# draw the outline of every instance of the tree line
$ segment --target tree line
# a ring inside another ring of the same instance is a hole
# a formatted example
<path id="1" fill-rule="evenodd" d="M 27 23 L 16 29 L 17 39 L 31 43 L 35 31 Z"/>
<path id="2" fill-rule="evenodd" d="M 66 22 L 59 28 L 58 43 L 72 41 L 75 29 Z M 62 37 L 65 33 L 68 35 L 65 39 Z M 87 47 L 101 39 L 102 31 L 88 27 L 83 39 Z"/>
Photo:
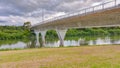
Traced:
<path id="1" fill-rule="evenodd" d="M 31 31 L 30 26 L 31 26 L 29 22 L 26 23 L 22 26 L 0 26 L 0 40 L 4 40 L 15 39 L 27 39 L 25 38 L 35 37 L 35 35 L 33 31 Z M 91 28 L 77 29 L 69 29 L 66 34 L 66 37 L 71 37 L 78 36 L 76 37 L 85 36 L 101 36 L 106 35 L 104 36 L 109 35 L 109 36 L 116 35 L 120 35 L 120 27 L 110 27 L 106 28 Z M 46 38 L 51 38 L 52 36 L 52 40 L 54 38 L 58 38 L 57 34 L 55 30 L 49 30 L 48 32 L 47 30 Z"/>
<path id="2" fill-rule="evenodd" d="M 29 34 L 31 34 L 29 30 L 26 29 L 22 26 L 0 26 L 0 40 L 14 39 L 20 39 L 27 38 L 27 37 L 31 35 Z"/>
<path id="3" fill-rule="evenodd" d="M 20 39 L 29 38 L 31 35 L 32 34 L 30 30 L 31 24 L 30 22 L 25 22 L 23 26 L 0 26 L 0 40 L 4 40 L 15 39 Z"/>
<path id="4" fill-rule="evenodd" d="M 66 32 L 66 37 L 71 37 L 78 36 L 76 37 L 87 36 L 107 36 L 120 35 L 120 27 L 105 27 L 107 28 L 103 27 L 105 28 L 84 28 L 80 29 L 82 28 L 78 29 L 68 29 L 67 34 Z M 57 37 L 57 35 L 56 31 L 52 30 L 50 30 L 49 32 L 48 30 L 46 37 Z"/>

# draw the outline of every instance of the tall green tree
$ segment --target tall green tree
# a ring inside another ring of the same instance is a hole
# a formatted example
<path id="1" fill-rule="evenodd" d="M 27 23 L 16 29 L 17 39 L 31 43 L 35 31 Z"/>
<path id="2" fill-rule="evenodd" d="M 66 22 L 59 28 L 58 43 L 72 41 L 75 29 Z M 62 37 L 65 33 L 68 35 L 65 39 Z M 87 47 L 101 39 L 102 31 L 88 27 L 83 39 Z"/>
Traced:
<path id="1" fill-rule="evenodd" d="M 23 26 L 25 29 L 30 30 L 31 26 L 31 22 L 25 22 Z"/>

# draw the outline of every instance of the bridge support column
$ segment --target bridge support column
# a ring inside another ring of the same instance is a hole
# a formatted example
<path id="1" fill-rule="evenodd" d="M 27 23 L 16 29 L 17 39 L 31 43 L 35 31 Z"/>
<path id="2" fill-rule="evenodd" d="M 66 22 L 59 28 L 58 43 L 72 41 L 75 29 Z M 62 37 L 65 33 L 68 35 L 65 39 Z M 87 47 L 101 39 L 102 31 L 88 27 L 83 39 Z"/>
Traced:
<path id="1" fill-rule="evenodd" d="M 39 38 L 39 34 L 40 32 L 39 31 L 35 31 L 36 37 L 36 45 L 37 47 L 40 46 Z"/>
<path id="2" fill-rule="evenodd" d="M 68 29 L 57 29 L 56 31 L 58 35 L 60 42 L 60 47 L 64 46 L 64 40 L 67 30 Z"/>
<path id="3" fill-rule="evenodd" d="M 39 31 L 41 32 L 42 40 L 42 47 L 46 46 L 45 45 L 45 36 L 47 31 L 46 30 L 44 31 Z"/>

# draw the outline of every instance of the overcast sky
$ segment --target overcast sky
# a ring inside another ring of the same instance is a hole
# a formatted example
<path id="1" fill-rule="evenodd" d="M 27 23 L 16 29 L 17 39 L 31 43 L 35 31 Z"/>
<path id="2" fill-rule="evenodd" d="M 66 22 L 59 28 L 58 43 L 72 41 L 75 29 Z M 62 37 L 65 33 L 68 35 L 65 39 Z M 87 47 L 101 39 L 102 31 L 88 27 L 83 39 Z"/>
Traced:
<path id="1" fill-rule="evenodd" d="M 73 11 L 78 10 L 87 6 L 89 6 L 101 3 L 102 2 L 104 1 L 102 0 L 0 0 L 0 25 L 24 25 L 22 24 L 26 21 L 30 21 L 32 24 L 39 23 L 41 21 L 42 11 L 43 10 L 45 14 L 45 18 L 55 17 L 56 16 L 63 15 L 69 12 Z"/>

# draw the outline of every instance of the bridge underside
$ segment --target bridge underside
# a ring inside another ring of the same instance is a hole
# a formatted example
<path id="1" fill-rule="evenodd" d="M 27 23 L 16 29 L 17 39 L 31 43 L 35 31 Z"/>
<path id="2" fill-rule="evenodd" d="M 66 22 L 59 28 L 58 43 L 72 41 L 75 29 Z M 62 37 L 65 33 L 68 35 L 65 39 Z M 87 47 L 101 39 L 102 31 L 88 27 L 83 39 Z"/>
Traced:
<path id="1" fill-rule="evenodd" d="M 65 34 L 67 30 L 67 29 L 74 28 L 85 28 L 100 27 L 109 27 L 120 26 L 120 7 L 115 8 L 109 9 L 108 9 L 97 12 L 91 13 L 85 14 L 87 15 L 82 14 L 84 15 L 79 15 L 66 18 L 61 19 L 54 21 L 46 23 L 33 27 L 33 30 L 34 28 L 35 32 L 38 32 L 42 34 L 44 33 L 45 34 L 45 31 L 48 30 L 52 30 L 52 29 L 57 31 L 60 41 L 60 45 L 64 45 L 63 41 L 64 39 Z M 45 42 L 45 35 L 43 35 L 44 37 L 42 37 L 43 41 L 44 42 Z M 38 35 L 37 33 L 36 35 Z"/>

